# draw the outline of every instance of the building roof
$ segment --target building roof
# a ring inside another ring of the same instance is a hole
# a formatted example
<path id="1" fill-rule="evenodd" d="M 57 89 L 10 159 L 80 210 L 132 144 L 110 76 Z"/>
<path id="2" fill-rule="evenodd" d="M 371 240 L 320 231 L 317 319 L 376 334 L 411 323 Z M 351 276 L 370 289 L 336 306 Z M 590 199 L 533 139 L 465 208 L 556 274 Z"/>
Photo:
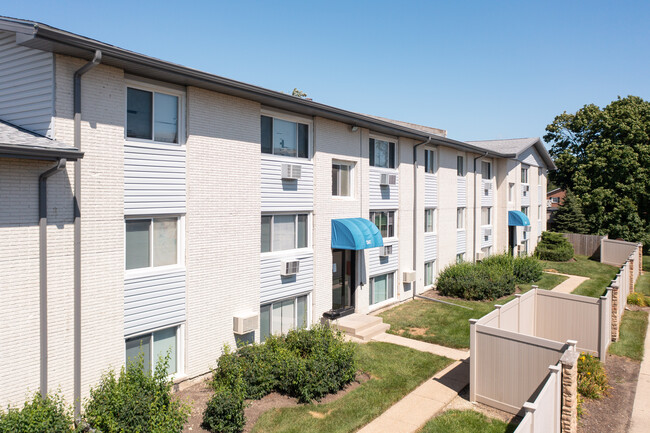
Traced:
<path id="1" fill-rule="evenodd" d="M 71 160 L 76 160 L 83 157 L 83 153 L 76 148 L 51 139 L 7 122 L 0 120 L 0 157 L 14 157 L 49 160 L 55 160 L 61 158 L 65 158 Z"/>
<path id="2" fill-rule="evenodd" d="M 494 140 L 468 141 L 467 143 L 485 150 L 487 151 L 514 155 L 514 158 L 518 158 L 523 152 L 532 147 L 538 152 L 550 170 L 555 170 L 556 167 L 548 151 L 539 137 L 533 137 L 529 138 L 505 139 Z"/>
<path id="3" fill-rule="evenodd" d="M 127 50 L 89 38 L 33 21 L 0 16 L 0 30 L 16 32 L 16 42 L 23 46 L 64 55 L 90 60 L 94 57 L 96 51 L 101 51 L 101 63 L 122 69 L 128 74 L 136 75 L 184 86 L 193 86 L 255 101 L 267 107 L 314 116 L 318 116 L 364 128 L 377 132 L 447 146 L 465 151 L 480 152 L 485 150 L 467 143 L 442 136 L 436 128 L 422 127 L 404 122 L 399 122 L 353 112 L 334 107 L 208 73 Z M 490 156 L 501 157 L 510 157 L 510 155 L 489 151 Z"/>

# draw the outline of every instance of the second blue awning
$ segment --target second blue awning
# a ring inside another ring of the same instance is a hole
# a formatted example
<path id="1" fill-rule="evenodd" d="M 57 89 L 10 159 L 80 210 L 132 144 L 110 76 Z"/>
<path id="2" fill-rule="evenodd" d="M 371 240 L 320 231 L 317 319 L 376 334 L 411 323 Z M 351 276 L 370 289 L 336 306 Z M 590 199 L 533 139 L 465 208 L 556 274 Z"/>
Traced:
<path id="1" fill-rule="evenodd" d="M 344 219 L 333 219 L 331 222 L 331 247 L 334 249 L 359 250 L 383 246 L 383 238 L 378 228 L 369 220 L 362 218 L 346 218 Z"/>
<path id="2" fill-rule="evenodd" d="M 530 224 L 529 218 L 521 211 L 514 210 L 508 212 L 508 226 L 529 226 Z"/>

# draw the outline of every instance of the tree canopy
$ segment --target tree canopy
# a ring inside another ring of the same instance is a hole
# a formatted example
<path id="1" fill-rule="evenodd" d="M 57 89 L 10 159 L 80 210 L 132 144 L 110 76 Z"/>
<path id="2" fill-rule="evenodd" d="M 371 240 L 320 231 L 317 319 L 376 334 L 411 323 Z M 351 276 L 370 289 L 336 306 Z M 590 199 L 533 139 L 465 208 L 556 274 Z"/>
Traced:
<path id="1" fill-rule="evenodd" d="M 544 141 L 552 144 L 551 153 L 558 168 L 551 176 L 551 180 L 559 187 L 572 190 L 582 207 L 590 233 L 609 234 L 610 238 L 621 238 L 632 241 L 647 241 L 649 237 L 650 185 L 650 103 L 635 95 L 613 101 L 602 109 L 593 104 L 586 105 L 574 114 L 563 113 L 547 126 Z"/>
<path id="2" fill-rule="evenodd" d="M 583 213 L 581 205 L 571 190 L 567 190 L 563 203 L 559 207 L 555 214 L 552 225 L 554 231 L 566 233 L 574 233 L 589 234 L 589 227 L 586 219 Z"/>

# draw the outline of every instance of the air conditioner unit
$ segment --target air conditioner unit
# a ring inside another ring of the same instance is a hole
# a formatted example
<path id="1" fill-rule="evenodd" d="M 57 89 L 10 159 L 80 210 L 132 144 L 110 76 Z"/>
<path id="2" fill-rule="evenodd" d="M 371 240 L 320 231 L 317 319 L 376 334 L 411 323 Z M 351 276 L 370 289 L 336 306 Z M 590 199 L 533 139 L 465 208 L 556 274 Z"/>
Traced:
<path id="1" fill-rule="evenodd" d="M 485 189 L 487 190 L 491 190 L 492 188 L 492 182 L 490 181 L 486 181 L 484 185 Z"/>
<path id="2" fill-rule="evenodd" d="M 297 180 L 301 178 L 301 165 L 293 164 L 282 164 L 281 169 L 281 175 L 282 179 L 291 180 Z"/>
<path id="3" fill-rule="evenodd" d="M 484 256 L 485 256 L 483 252 L 477 252 L 476 255 L 476 261 L 478 261 L 483 260 Z"/>
<path id="4" fill-rule="evenodd" d="M 415 281 L 416 277 L 416 272 L 414 271 L 404 271 L 403 274 L 403 282 L 406 283 L 411 283 Z"/>
<path id="5" fill-rule="evenodd" d="M 486 236 L 487 237 L 492 235 L 492 229 L 490 228 L 488 228 L 484 230 L 484 236 Z"/>
<path id="6" fill-rule="evenodd" d="M 259 317 L 257 313 L 247 313 L 249 314 L 235 315 L 233 318 L 233 332 L 239 335 L 246 334 L 258 329 Z"/>
<path id="7" fill-rule="evenodd" d="M 531 232 L 532 230 L 532 226 L 528 225 L 529 226 L 524 226 L 524 230 L 527 232 Z"/>
<path id="8" fill-rule="evenodd" d="M 385 185 L 396 185 L 397 181 L 397 175 L 393 174 L 382 173 L 380 176 L 380 185 L 384 186 Z"/>
<path id="9" fill-rule="evenodd" d="M 392 249 L 393 249 L 392 245 L 387 245 L 389 246 L 385 246 L 379 247 L 379 256 L 382 257 L 386 257 L 391 255 L 392 253 Z"/>
<path id="10" fill-rule="evenodd" d="M 290 261 L 282 261 L 281 264 L 281 275 L 284 276 L 289 276 L 297 274 L 299 271 L 299 266 L 300 262 L 297 260 L 292 260 Z"/>

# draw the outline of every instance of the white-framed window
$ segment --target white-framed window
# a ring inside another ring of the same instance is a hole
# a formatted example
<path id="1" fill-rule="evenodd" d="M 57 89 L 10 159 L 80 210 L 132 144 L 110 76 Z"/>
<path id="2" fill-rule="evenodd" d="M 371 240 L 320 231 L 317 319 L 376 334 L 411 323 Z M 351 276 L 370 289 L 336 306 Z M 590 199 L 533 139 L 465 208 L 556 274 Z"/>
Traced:
<path id="1" fill-rule="evenodd" d="M 310 128 L 309 124 L 296 121 L 292 121 L 264 115 L 261 115 L 261 153 L 298 158 L 309 158 Z"/>
<path id="2" fill-rule="evenodd" d="M 492 208 L 490 207 L 482 207 L 481 210 L 481 225 L 486 226 L 488 226 L 492 224 Z"/>
<path id="3" fill-rule="evenodd" d="M 332 196 L 347 197 L 352 196 L 353 186 L 353 170 L 354 164 L 335 161 L 332 164 Z"/>
<path id="4" fill-rule="evenodd" d="M 492 176 L 492 172 L 491 168 L 492 166 L 491 162 L 487 161 L 482 161 L 481 166 L 482 172 L 482 176 L 483 180 L 491 180 Z"/>
<path id="5" fill-rule="evenodd" d="M 307 248 L 309 245 L 309 214 L 304 213 L 298 214 L 266 214 L 261 216 L 261 252 L 281 251 L 302 248 Z"/>
<path id="6" fill-rule="evenodd" d="M 125 136 L 126 140 L 138 140 L 170 144 L 180 144 L 180 135 L 181 102 L 182 98 L 180 93 L 174 92 L 169 93 L 128 86 L 127 91 L 126 121 Z"/>
<path id="7" fill-rule="evenodd" d="M 543 182 L 543 169 L 542 167 L 538 167 L 538 185 L 541 186 Z"/>
<path id="8" fill-rule="evenodd" d="M 144 370 L 148 372 L 154 369 L 160 359 L 165 357 L 169 353 L 169 362 L 167 372 L 168 375 L 175 375 L 182 372 L 181 359 L 181 325 L 171 327 L 125 339 L 125 361 L 127 368 L 142 352 L 144 360 Z"/>
<path id="9" fill-rule="evenodd" d="M 524 184 L 528 184 L 528 178 L 529 180 L 528 173 L 529 175 L 529 170 L 528 166 L 523 166 L 522 164 L 521 171 L 521 183 Z"/>
<path id="10" fill-rule="evenodd" d="M 514 202 L 515 194 L 515 183 L 510 182 L 509 184 L 508 182 L 508 202 L 510 202 L 510 203 Z"/>
<path id="11" fill-rule="evenodd" d="M 436 213 L 436 209 L 434 208 L 428 208 L 430 209 L 425 209 L 425 232 L 430 233 L 435 232 L 436 230 L 436 218 L 435 220 Z"/>
<path id="12" fill-rule="evenodd" d="M 461 177 L 465 176 L 464 156 L 458 155 L 457 158 L 457 176 Z"/>
<path id="13" fill-rule="evenodd" d="M 151 217 L 145 218 L 141 217 L 125 219 L 125 270 L 130 270 L 175 265 L 181 262 L 180 258 L 181 234 L 179 217 L 166 217 Z"/>
<path id="14" fill-rule="evenodd" d="M 465 209 L 464 207 L 461 207 L 457 208 L 457 229 L 462 230 L 460 229 L 465 229 Z"/>
<path id="15" fill-rule="evenodd" d="M 369 303 L 372 305 L 380 303 L 390 299 L 394 297 L 394 273 L 389 273 L 370 278 Z"/>
<path id="16" fill-rule="evenodd" d="M 396 143 L 391 141 L 383 140 L 375 138 L 369 138 L 369 162 L 370 166 L 386 168 L 396 168 Z"/>
<path id="17" fill-rule="evenodd" d="M 425 149 L 424 153 L 425 159 L 425 172 L 431 174 L 435 173 L 436 168 L 435 165 L 436 161 L 435 160 L 435 151 L 431 149 Z"/>
<path id="18" fill-rule="evenodd" d="M 309 299 L 309 295 L 302 295 L 292 298 L 275 301 L 271 303 L 261 305 L 260 310 L 260 341 L 264 341 L 269 335 L 285 334 L 293 329 L 308 327 L 310 322 Z"/>
<path id="19" fill-rule="evenodd" d="M 464 262 L 464 253 L 458 253 L 456 256 L 456 263 L 458 264 Z"/>
<path id="20" fill-rule="evenodd" d="M 381 233 L 383 238 L 391 238 L 395 236 L 395 211 L 371 211 L 369 219 L 377 226 Z"/>
<path id="21" fill-rule="evenodd" d="M 424 267 L 424 284 L 425 286 L 429 286 L 433 285 L 434 281 L 435 265 L 435 260 L 425 262 Z"/>
<path id="22" fill-rule="evenodd" d="M 554 203 L 559 203 L 560 201 L 560 197 L 551 197 L 551 202 Z"/>
<path id="23" fill-rule="evenodd" d="M 490 257 L 492 251 L 492 247 L 490 246 L 489 246 L 481 249 L 482 253 L 483 253 L 483 257 L 486 258 Z"/>

